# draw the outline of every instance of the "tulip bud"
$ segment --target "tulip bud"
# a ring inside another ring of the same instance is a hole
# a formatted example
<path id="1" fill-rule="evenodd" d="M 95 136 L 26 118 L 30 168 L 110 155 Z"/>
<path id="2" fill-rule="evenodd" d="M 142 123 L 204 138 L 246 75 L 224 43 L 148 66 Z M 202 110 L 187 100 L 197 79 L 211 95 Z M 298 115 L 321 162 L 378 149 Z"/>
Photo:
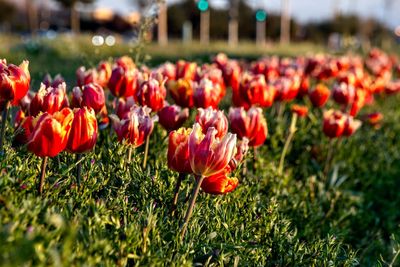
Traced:
<path id="1" fill-rule="evenodd" d="M 168 152 L 167 156 L 168 162 L 168 167 L 172 170 L 181 173 L 185 173 L 189 174 L 193 172 L 192 171 L 189 159 L 189 152 L 188 143 L 190 134 L 192 130 L 191 128 L 185 129 L 187 128 L 181 128 L 170 132 L 169 137 Z"/>
<path id="2" fill-rule="evenodd" d="M 175 80 L 176 78 L 176 70 L 175 65 L 169 62 L 167 62 L 165 63 L 159 67 L 158 71 L 162 74 L 164 80 L 165 78 L 167 83 L 170 80 Z"/>
<path id="3" fill-rule="evenodd" d="M 197 64 L 194 62 L 187 62 L 183 60 L 179 60 L 176 64 L 176 79 L 181 79 L 189 80 L 193 81 L 195 77 L 196 73 Z"/>
<path id="4" fill-rule="evenodd" d="M 374 112 L 376 113 L 371 113 L 367 115 L 365 121 L 367 121 L 370 125 L 375 126 L 379 125 L 383 119 L 383 114 L 379 112 Z"/>
<path id="5" fill-rule="evenodd" d="M 119 142 L 125 141 L 134 147 L 137 147 L 143 144 L 148 135 L 150 135 L 152 131 L 154 126 L 154 122 L 150 116 L 150 109 L 146 107 L 142 107 L 134 106 L 124 119 L 120 120 L 116 115 L 110 115 L 112 122 L 113 127 L 118 137 Z"/>
<path id="6" fill-rule="evenodd" d="M 83 153 L 89 151 L 93 149 L 96 143 L 98 131 L 98 126 L 95 114 L 93 109 L 86 107 L 82 107 L 84 108 L 74 109 L 74 117 L 72 121 L 71 128 L 68 140 L 67 146 L 67 150 L 72 153 Z"/>
<path id="7" fill-rule="evenodd" d="M 45 113 L 33 119 L 33 129 L 28 139 L 29 139 L 27 145 L 29 151 L 33 152 L 36 156 L 41 157 L 54 157 L 58 154 L 65 149 L 67 144 L 72 121 L 74 115 L 73 114 L 72 110 L 68 108 L 65 108 L 60 111 L 54 113 L 54 114 Z"/>
<path id="8" fill-rule="evenodd" d="M 262 109 L 253 107 L 246 112 L 243 107 L 239 108 L 231 108 L 229 112 L 229 118 L 231 126 L 232 132 L 238 135 L 239 140 L 245 137 L 249 139 L 249 146 L 256 147 L 262 145 L 265 141 L 267 137 L 268 133 L 267 123 L 263 114 Z"/>
<path id="9" fill-rule="evenodd" d="M 91 69 L 85 70 L 87 69 L 83 66 L 82 66 L 77 69 L 76 74 L 77 86 L 81 87 L 90 83 L 94 83 L 97 79 L 97 73 L 95 69 Z"/>
<path id="10" fill-rule="evenodd" d="M 369 93 L 367 90 L 361 89 L 357 89 L 356 92 L 354 100 L 352 103 L 349 114 L 352 116 L 356 116 L 357 114 L 366 103 Z"/>
<path id="11" fill-rule="evenodd" d="M 300 79 L 299 75 L 294 75 L 291 77 L 281 77 L 274 82 L 273 85 L 275 86 L 276 90 L 276 95 L 275 100 L 282 101 L 290 101 L 296 98 L 297 95 L 300 87 Z"/>
<path id="12" fill-rule="evenodd" d="M 189 158 L 191 167 L 194 174 L 207 177 L 216 174 L 224 169 L 229 163 L 236 152 L 236 135 L 229 133 L 225 135 L 222 139 L 216 138 L 217 130 L 214 128 L 209 128 L 205 136 L 202 132 L 202 128 L 197 122 L 194 126 L 189 138 Z"/>
<path id="13" fill-rule="evenodd" d="M 129 97 L 125 99 L 123 98 L 118 99 L 115 110 L 116 110 L 116 114 L 119 118 L 120 119 L 124 119 L 129 113 L 131 109 L 131 108 L 135 106 L 135 101 L 133 97 Z"/>
<path id="14" fill-rule="evenodd" d="M 110 78 L 108 82 L 108 87 L 113 95 L 117 97 L 127 97 L 134 96 L 136 92 L 137 88 L 137 83 L 138 73 L 137 69 L 125 69 L 121 66 L 116 66 L 113 70 Z"/>
<path id="15" fill-rule="evenodd" d="M 323 130 L 324 134 L 330 138 L 340 137 L 343 133 L 344 130 L 347 117 L 346 115 L 339 111 L 337 111 L 330 109 L 332 110 L 325 111 L 323 117 L 324 117 L 323 126 Z"/>
<path id="16" fill-rule="evenodd" d="M 100 62 L 97 68 L 97 76 L 96 83 L 100 85 L 101 87 L 105 88 L 107 85 L 112 73 L 112 69 L 110 63 L 106 61 L 101 61 L 103 62 Z"/>
<path id="17" fill-rule="evenodd" d="M 169 106 L 165 106 L 160 110 L 158 111 L 159 123 L 168 131 L 176 130 L 182 126 L 184 122 L 188 119 L 189 115 L 189 110 L 188 108 L 180 109 L 182 108 L 176 105 L 171 105 Z"/>
<path id="18" fill-rule="evenodd" d="M 139 104 L 143 106 L 147 106 L 152 109 L 152 111 L 156 112 L 161 109 L 164 105 L 164 101 L 166 97 L 166 90 L 163 83 L 160 84 L 156 79 L 150 78 L 149 79 L 141 83 L 136 93 L 136 98 Z"/>
<path id="19" fill-rule="evenodd" d="M 44 84 L 42 84 L 39 90 L 32 100 L 30 106 L 30 116 L 37 116 L 41 112 L 46 112 L 52 114 L 64 108 L 69 106 L 68 98 L 66 92 L 66 84 L 62 82 L 57 88 L 50 87 L 46 88 Z"/>
<path id="20" fill-rule="evenodd" d="M 329 98 L 330 94 L 330 90 L 325 85 L 320 83 L 321 84 L 317 84 L 314 89 L 310 92 L 309 93 L 309 98 L 312 103 L 314 107 L 321 107 L 325 105 Z"/>
<path id="21" fill-rule="evenodd" d="M 193 105 L 193 90 L 192 83 L 190 80 L 180 79 L 176 80 L 178 81 L 172 81 L 168 84 L 170 93 L 176 104 L 182 107 L 186 107 L 191 108 Z"/>
<path id="22" fill-rule="evenodd" d="M 337 84 L 336 83 L 333 87 L 332 96 L 335 101 L 339 104 L 346 105 L 346 106 L 353 102 L 355 97 L 355 89 L 351 84 L 347 84 L 342 82 L 343 83 Z"/>
<path id="23" fill-rule="evenodd" d="M 249 144 L 248 146 L 249 141 L 245 136 L 241 141 L 237 142 L 237 150 L 236 154 L 232 159 L 229 164 L 229 168 L 232 170 L 235 170 L 240 162 L 242 162 L 249 149 Z"/>
<path id="24" fill-rule="evenodd" d="M 56 75 L 53 80 L 50 74 L 47 73 L 44 77 L 42 81 L 42 82 L 46 87 L 51 87 L 56 88 L 63 83 L 65 83 L 65 81 L 63 77 L 59 74 Z"/>
<path id="25" fill-rule="evenodd" d="M 308 113 L 308 109 L 307 106 L 299 105 L 295 104 L 291 106 L 291 110 L 292 112 L 297 114 L 300 117 L 306 117 Z"/>
<path id="26" fill-rule="evenodd" d="M 132 58 L 128 56 L 123 56 L 119 58 L 115 61 L 115 62 L 117 66 L 121 67 L 125 70 L 131 70 L 136 68 L 136 66 Z"/>
<path id="27" fill-rule="evenodd" d="M 96 114 L 99 113 L 104 106 L 105 104 L 105 99 L 104 92 L 103 88 L 99 85 L 95 83 L 90 83 L 88 84 L 83 86 L 82 88 L 76 87 L 73 89 L 72 100 L 72 104 L 70 104 L 74 107 L 90 107 L 94 110 Z"/>
<path id="28" fill-rule="evenodd" d="M 226 117 L 223 112 L 219 110 L 215 110 L 210 107 L 206 109 L 200 108 L 198 110 L 198 114 L 196 117 L 196 121 L 201 127 L 204 134 L 206 134 L 209 128 L 212 127 L 216 129 L 217 131 L 216 137 L 221 138 L 227 134 L 228 130 L 228 121 Z"/>
<path id="29" fill-rule="evenodd" d="M 195 88 L 193 97 L 194 103 L 195 106 L 199 108 L 206 108 L 211 107 L 216 109 L 221 99 L 220 98 L 220 93 L 221 87 L 220 89 L 219 85 L 214 85 L 210 80 L 206 79 L 202 79 L 199 83 L 194 86 Z"/>

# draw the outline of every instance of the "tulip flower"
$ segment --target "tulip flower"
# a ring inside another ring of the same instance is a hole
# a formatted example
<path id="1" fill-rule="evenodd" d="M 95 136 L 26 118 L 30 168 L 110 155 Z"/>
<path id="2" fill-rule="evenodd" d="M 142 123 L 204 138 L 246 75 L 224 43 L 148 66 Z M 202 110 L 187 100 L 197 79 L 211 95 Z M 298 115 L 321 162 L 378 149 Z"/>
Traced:
<path id="1" fill-rule="evenodd" d="M 323 131 L 326 136 L 330 138 L 335 138 L 340 137 L 343 133 L 345 127 L 346 119 L 346 115 L 339 111 L 333 110 L 329 110 L 324 112 L 323 119 L 324 117 L 323 126 Z"/>
<path id="2" fill-rule="evenodd" d="M 357 89 L 356 92 L 354 100 L 351 105 L 349 113 L 352 116 L 356 116 L 357 114 L 366 103 L 369 93 L 367 90 L 363 89 Z"/>
<path id="3" fill-rule="evenodd" d="M 76 76 L 77 86 L 80 87 L 81 87 L 88 84 L 96 82 L 97 78 L 97 72 L 94 68 L 86 70 L 86 69 L 83 65 L 76 70 Z"/>
<path id="4" fill-rule="evenodd" d="M 365 121 L 369 123 L 372 126 L 376 128 L 378 128 L 380 124 L 383 119 L 383 114 L 379 112 L 374 112 L 376 113 L 371 113 L 366 115 Z"/>
<path id="5" fill-rule="evenodd" d="M 26 95 L 29 89 L 30 79 L 30 74 L 28 68 L 29 62 L 27 61 L 22 62 L 19 67 L 12 64 L 7 65 L 7 63 L 5 59 L 0 60 L 0 101 L 4 102 L 2 111 L 2 124 L 0 132 L 0 152 L 3 153 L 3 142 L 6 122 L 8 115 L 8 107 L 10 102 L 14 105 L 18 104 L 21 99 Z"/>
<path id="6" fill-rule="evenodd" d="M 193 99 L 194 101 L 194 105 L 199 108 L 206 108 L 211 107 L 215 109 L 217 109 L 219 103 L 221 99 L 220 97 L 221 93 L 220 94 L 221 87 L 217 84 L 213 84 L 210 80 L 206 79 L 202 79 L 199 84 L 195 84 L 194 89 Z"/>
<path id="7" fill-rule="evenodd" d="M 179 60 L 176 64 L 176 79 L 181 79 L 189 80 L 193 81 L 195 77 L 196 73 L 197 64 L 194 62 L 187 62 L 183 60 Z"/>
<path id="8" fill-rule="evenodd" d="M 297 116 L 302 117 L 306 117 L 308 113 L 308 107 L 306 106 L 294 104 L 294 105 L 291 106 L 291 110 L 292 112 L 297 114 Z"/>
<path id="9" fill-rule="evenodd" d="M 314 107 L 323 107 L 327 102 L 329 98 L 330 94 L 330 90 L 325 85 L 320 83 L 321 84 L 317 84 L 314 89 L 309 92 L 309 98 Z"/>
<path id="10" fill-rule="evenodd" d="M 115 111 L 117 116 L 122 120 L 122 119 L 126 118 L 129 113 L 131 109 L 131 108 L 135 106 L 135 101 L 133 97 L 129 97 L 125 99 L 124 98 L 120 98 L 116 103 Z"/>
<path id="11" fill-rule="evenodd" d="M 50 114 L 46 112 L 33 119 L 32 123 L 33 129 L 28 139 L 27 148 L 37 156 L 43 158 L 41 170 L 40 182 L 38 188 L 39 194 L 41 194 L 43 190 L 43 185 L 45 174 L 45 170 L 47 163 L 47 157 L 54 157 L 66 148 L 69 136 L 71 126 L 74 115 L 72 111 L 68 108 L 65 108 L 60 111 Z"/>
<path id="12" fill-rule="evenodd" d="M 99 63 L 97 69 L 97 79 L 95 80 L 97 84 L 99 84 L 101 87 L 105 88 L 107 85 L 112 73 L 112 69 L 110 63 L 106 61 L 103 61 Z"/>
<path id="13" fill-rule="evenodd" d="M 78 187 L 80 184 L 81 164 L 81 160 L 82 154 L 93 149 L 96 143 L 98 132 L 98 126 L 94 110 L 89 107 L 82 107 L 84 108 L 74 109 L 74 117 L 72 121 L 71 128 L 66 149 L 71 153 L 77 154 L 76 160 L 77 164 L 77 181 Z"/>
<path id="14" fill-rule="evenodd" d="M 125 141 L 133 148 L 141 146 L 152 131 L 154 126 L 154 122 L 150 116 L 150 109 L 146 107 L 142 107 L 134 106 L 131 110 L 126 117 L 121 120 L 115 115 L 110 115 L 111 120 L 112 118 L 113 127 L 117 135 L 119 142 Z M 128 157 L 128 161 L 130 163 L 131 149 Z"/>
<path id="15" fill-rule="evenodd" d="M 215 110 L 210 107 L 206 109 L 200 108 L 198 110 L 198 114 L 196 117 L 196 122 L 200 125 L 202 129 L 204 134 L 206 134 L 209 128 L 212 127 L 216 129 L 217 131 L 216 137 L 221 138 L 227 134 L 228 130 L 228 120 L 224 114 L 223 111 L 217 110 Z"/>
<path id="16" fill-rule="evenodd" d="M 211 176 L 205 178 L 202 183 L 201 187 L 204 192 L 209 194 L 218 195 L 224 194 L 228 193 L 232 191 L 238 186 L 239 182 L 237 178 L 228 176 L 230 172 L 230 168 L 228 166 L 227 168 L 220 172 Z"/>
<path id="17" fill-rule="evenodd" d="M 32 133 L 33 129 L 33 119 L 34 119 L 31 115 L 27 117 L 23 118 L 19 121 L 14 133 L 13 146 L 16 147 L 22 145 L 26 145 L 29 140 L 30 134 Z"/>
<path id="18" fill-rule="evenodd" d="M 176 70 L 175 65 L 169 62 L 166 62 L 158 68 L 158 70 L 162 75 L 165 80 L 166 78 L 166 82 L 167 82 L 171 80 L 176 80 Z"/>
<path id="19" fill-rule="evenodd" d="M 159 110 L 157 114 L 159 118 L 159 123 L 169 132 L 173 130 L 175 130 L 181 127 L 186 120 L 188 119 L 189 115 L 189 110 L 188 108 L 180 109 L 182 108 L 176 105 L 168 105 L 170 106 L 165 106 L 160 110 Z"/>
<path id="20" fill-rule="evenodd" d="M 42 82 L 46 87 L 51 87 L 56 88 L 63 83 L 65 83 L 65 79 L 59 74 L 56 75 L 53 80 L 50 74 L 47 73 L 44 77 L 42 81 Z"/>
<path id="21" fill-rule="evenodd" d="M 293 75 L 293 77 L 281 77 L 274 82 L 273 84 L 276 89 L 276 93 L 275 100 L 284 102 L 288 102 L 291 101 L 296 98 L 297 95 L 300 87 L 300 79 L 299 75 Z"/>
<path id="22" fill-rule="evenodd" d="M 173 201 L 171 207 L 171 213 L 173 214 L 177 206 L 178 196 L 182 180 L 187 176 L 185 175 L 192 173 L 192 171 L 189 159 L 189 153 L 188 144 L 189 136 L 192 130 L 192 129 L 181 128 L 170 132 L 169 137 L 168 150 L 167 159 L 168 167 L 172 170 L 178 172 L 179 174 L 175 188 L 174 193 Z"/>
<path id="23" fill-rule="evenodd" d="M 137 68 L 132 58 L 126 55 L 119 58 L 115 61 L 115 64 L 120 67 L 121 67 L 126 70 L 133 69 Z"/>
<path id="24" fill-rule="evenodd" d="M 336 83 L 333 87 L 332 94 L 333 99 L 339 104 L 346 106 L 353 102 L 355 97 L 355 89 L 353 85 L 342 82 L 343 83 L 337 84 Z"/>
<path id="25" fill-rule="evenodd" d="M 166 90 L 164 86 L 164 82 L 160 83 L 155 79 L 153 78 L 149 78 L 149 79 L 141 83 L 136 93 L 136 98 L 139 104 L 143 106 L 147 106 L 152 109 L 152 111 L 156 112 L 162 108 L 163 108 L 166 95 Z"/>
<path id="26" fill-rule="evenodd" d="M 196 185 L 194 189 L 181 231 L 181 240 L 184 237 L 189 219 L 190 219 L 201 185 L 205 177 L 214 175 L 223 170 L 229 163 L 235 154 L 236 152 L 236 135 L 229 133 L 225 135 L 222 139 L 216 138 L 217 130 L 214 128 L 210 127 L 205 135 L 202 132 L 202 127 L 196 122 L 189 137 L 188 145 L 189 147 L 189 160 L 193 173 L 198 176 Z"/>
<path id="27" fill-rule="evenodd" d="M 249 146 L 256 147 L 262 145 L 267 137 L 268 133 L 267 123 L 263 114 L 262 109 L 253 107 L 246 112 L 243 107 L 238 108 L 231 108 L 229 112 L 229 117 L 231 128 L 233 133 L 237 134 L 239 139 L 243 139 L 245 137 L 249 139 Z"/>
<path id="28" fill-rule="evenodd" d="M 32 100 L 30 106 L 30 116 L 37 116 L 41 112 L 46 112 L 52 114 L 64 108 L 69 106 L 69 103 L 66 91 L 66 83 L 62 83 L 56 88 L 51 87 L 47 87 L 42 83 L 39 90 Z"/>
<path id="29" fill-rule="evenodd" d="M 93 109 L 96 114 L 102 110 L 105 105 L 105 97 L 103 88 L 98 84 L 94 83 L 90 83 L 80 87 L 76 87 L 73 89 L 71 105 L 73 107 L 89 107 Z"/>
<path id="30" fill-rule="evenodd" d="M 138 84 L 137 83 L 138 73 L 137 69 L 132 69 L 128 68 L 126 69 L 121 66 L 116 66 L 112 71 L 111 77 L 108 82 L 108 87 L 113 95 L 117 97 L 123 97 L 128 98 L 126 97 L 134 96 L 136 92 Z"/>
<path id="31" fill-rule="evenodd" d="M 169 91 L 176 104 L 182 107 L 186 107 L 190 108 L 194 105 L 193 98 L 193 88 L 192 81 L 183 79 L 179 79 L 176 81 L 172 81 L 168 84 L 169 88 Z"/>

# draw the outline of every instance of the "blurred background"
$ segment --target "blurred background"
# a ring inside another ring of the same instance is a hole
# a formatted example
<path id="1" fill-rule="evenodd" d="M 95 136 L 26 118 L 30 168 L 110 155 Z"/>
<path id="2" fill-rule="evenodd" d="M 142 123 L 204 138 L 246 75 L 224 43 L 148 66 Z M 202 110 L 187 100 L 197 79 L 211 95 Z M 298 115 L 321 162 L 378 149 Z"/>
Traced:
<path id="1" fill-rule="evenodd" d="M 400 9 L 400 0 L 326 0 L 322 1 L 308 0 L 168 0 L 161 1 L 141 0 L 0 0 L 0 34 L 17 34 L 24 37 L 38 36 L 51 39 L 60 34 L 81 34 L 92 35 L 93 45 L 105 45 L 112 46 L 119 42 L 135 42 L 139 37 L 140 28 L 146 23 L 146 18 L 154 17 L 155 21 L 147 28 L 144 36 L 148 41 L 157 42 L 161 45 L 179 41 L 187 44 L 199 41 L 204 44 L 215 41 L 225 42 L 231 47 L 237 46 L 239 42 L 253 42 L 260 46 L 296 42 L 311 42 L 327 46 L 332 49 L 353 48 L 368 49 L 371 45 L 391 48 L 400 42 L 400 18 L 397 13 Z"/>

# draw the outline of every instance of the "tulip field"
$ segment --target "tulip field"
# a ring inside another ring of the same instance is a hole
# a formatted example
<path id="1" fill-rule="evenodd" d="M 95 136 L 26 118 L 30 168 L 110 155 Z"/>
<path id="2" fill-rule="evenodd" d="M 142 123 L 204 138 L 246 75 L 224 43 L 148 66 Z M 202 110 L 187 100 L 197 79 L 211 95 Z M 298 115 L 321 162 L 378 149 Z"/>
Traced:
<path id="1" fill-rule="evenodd" d="M 0 137 L 0 266 L 127 266 L 400 266 L 400 260 L 400 109 L 400 62 L 396 56 L 373 47 L 367 54 L 340 54 L 318 53 L 292 56 L 270 55 L 253 58 L 230 57 L 223 53 L 211 53 L 205 60 L 187 59 L 145 63 L 132 52 L 87 62 L 65 73 L 45 67 L 39 73 L 40 65 L 28 54 L 22 59 L 0 54 L 0 95 L 1 118 Z M 61 69 L 69 64 L 60 60 Z"/>

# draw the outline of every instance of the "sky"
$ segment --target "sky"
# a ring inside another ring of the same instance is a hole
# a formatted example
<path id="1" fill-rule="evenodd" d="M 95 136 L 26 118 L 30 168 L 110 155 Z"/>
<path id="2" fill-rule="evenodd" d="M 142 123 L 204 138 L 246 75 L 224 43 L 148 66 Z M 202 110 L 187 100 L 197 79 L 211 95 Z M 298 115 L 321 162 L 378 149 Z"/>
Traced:
<path id="1" fill-rule="evenodd" d="M 384 22 L 391 27 L 395 27 L 400 25 L 400 0 L 317 0 L 289 0 L 290 4 L 290 14 L 300 21 L 303 22 L 320 20 L 331 17 L 336 6 L 339 11 L 343 13 L 356 13 L 364 17 L 374 17 Z M 134 0 L 98 0 L 96 5 L 99 7 L 109 7 L 119 13 L 124 14 L 135 11 Z M 264 8 L 268 11 L 275 12 L 279 12 L 281 8 L 281 0 L 248 0 L 250 6 Z M 209 0 L 210 4 L 215 7 L 223 7 L 227 5 L 228 0 Z M 167 4 L 179 2 L 181 0 L 166 0 Z M 385 2 L 392 2 L 392 5 L 385 9 Z"/>

